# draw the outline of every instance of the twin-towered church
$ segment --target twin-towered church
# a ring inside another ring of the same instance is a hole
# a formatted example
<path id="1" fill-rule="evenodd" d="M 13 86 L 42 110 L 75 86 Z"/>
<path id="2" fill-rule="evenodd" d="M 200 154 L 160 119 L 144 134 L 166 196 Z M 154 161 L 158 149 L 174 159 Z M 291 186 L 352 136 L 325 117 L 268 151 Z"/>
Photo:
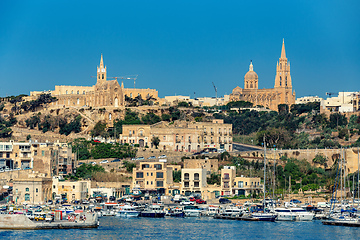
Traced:
<path id="1" fill-rule="evenodd" d="M 250 64 L 249 71 L 245 74 L 244 81 L 244 87 L 243 89 L 239 87 L 234 88 L 230 96 L 230 101 L 247 101 L 252 102 L 255 107 L 259 105 L 270 109 L 278 112 L 278 104 L 286 104 L 290 106 L 295 103 L 295 92 L 292 91 L 292 84 L 290 72 L 290 64 L 286 58 L 285 47 L 284 41 L 283 41 L 281 53 L 281 57 L 280 57 L 276 67 L 276 72 L 275 83 L 274 88 L 268 89 L 258 89 L 258 76 L 254 70 L 252 62 Z"/>

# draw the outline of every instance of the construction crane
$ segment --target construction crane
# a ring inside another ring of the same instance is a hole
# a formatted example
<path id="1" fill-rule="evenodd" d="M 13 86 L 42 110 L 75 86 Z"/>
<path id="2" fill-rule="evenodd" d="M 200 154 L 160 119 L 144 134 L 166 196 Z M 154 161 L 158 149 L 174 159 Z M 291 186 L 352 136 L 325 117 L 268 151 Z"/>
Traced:
<path id="1" fill-rule="evenodd" d="M 113 77 L 109 77 L 109 79 L 113 79 L 117 80 L 120 79 L 125 80 L 123 79 L 128 80 L 133 80 L 134 82 L 134 88 L 135 90 L 135 86 L 136 80 L 138 76 L 139 75 L 131 75 L 129 76 L 125 76 Z"/>
<path id="2" fill-rule="evenodd" d="M 215 90 L 216 96 L 216 107 L 217 105 L 217 88 L 215 86 L 214 82 L 212 82 L 213 86 Z"/>

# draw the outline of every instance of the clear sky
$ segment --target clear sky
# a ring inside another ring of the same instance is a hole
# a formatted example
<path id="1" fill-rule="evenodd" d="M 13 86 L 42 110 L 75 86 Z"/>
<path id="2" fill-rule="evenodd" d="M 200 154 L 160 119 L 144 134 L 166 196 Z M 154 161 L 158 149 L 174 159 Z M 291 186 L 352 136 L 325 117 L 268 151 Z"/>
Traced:
<path id="1" fill-rule="evenodd" d="M 326 92 L 359 91 L 360 61 L 360 1 L 303 0 L 295 1 L 188 1 L 184 0 L 150 1 L 65 1 L 26 1 L 0 0 L 0 96 L 27 94 L 34 90 L 53 90 L 55 85 L 71 85 L 90 86 L 95 84 L 96 69 L 102 52 L 108 72 L 108 77 L 139 74 L 135 87 L 157 89 L 160 97 L 171 95 L 186 95 L 195 97 L 215 96 L 213 81 L 218 89 L 218 97 L 229 93 L 237 86 L 243 87 L 243 80 L 251 59 L 259 78 L 259 88 L 272 88 L 274 84 L 276 63 L 280 57 L 282 40 L 284 37 L 287 57 L 291 64 L 291 74 L 296 97 L 315 95 L 324 97 Z M 124 87 L 133 87 L 133 82 L 128 80 Z"/>

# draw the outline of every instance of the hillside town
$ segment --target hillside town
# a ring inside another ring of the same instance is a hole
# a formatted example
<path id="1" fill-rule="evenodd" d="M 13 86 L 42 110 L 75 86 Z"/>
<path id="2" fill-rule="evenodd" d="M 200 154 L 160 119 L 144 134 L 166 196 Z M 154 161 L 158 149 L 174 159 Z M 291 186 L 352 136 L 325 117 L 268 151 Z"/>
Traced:
<path id="1" fill-rule="evenodd" d="M 136 77 L 130 79 L 134 81 L 134 88 L 125 88 L 121 78 L 108 78 L 103 54 L 96 69 L 96 84 L 92 86 L 72 86 L 56 85 L 52 91 L 31 91 L 29 95 L 2 97 L 0 103 L 0 202 L 5 205 L 29 206 L 70 204 L 77 205 L 101 204 L 102 214 L 111 214 L 113 204 L 126 202 L 157 203 L 169 206 L 173 204 L 190 205 L 231 203 L 236 204 L 265 204 L 267 198 L 276 206 L 284 203 L 287 207 L 298 201 L 312 207 L 326 208 L 336 188 L 341 189 L 336 198 L 358 199 L 359 190 L 360 105 L 360 91 L 329 93 L 327 100 L 313 95 L 296 98 L 290 70 L 283 40 L 276 70 L 274 87 L 270 89 L 258 88 L 263 78 L 254 71 L 256 64 L 250 61 L 249 71 L 244 75 L 244 85 L 235 82 L 230 95 L 212 97 L 168 96 L 160 98 L 157 90 L 135 88 Z M 342 176 L 341 188 L 334 183 L 340 167 Z M 222 214 L 221 218 L 232 218 L 240 216 Z"/>

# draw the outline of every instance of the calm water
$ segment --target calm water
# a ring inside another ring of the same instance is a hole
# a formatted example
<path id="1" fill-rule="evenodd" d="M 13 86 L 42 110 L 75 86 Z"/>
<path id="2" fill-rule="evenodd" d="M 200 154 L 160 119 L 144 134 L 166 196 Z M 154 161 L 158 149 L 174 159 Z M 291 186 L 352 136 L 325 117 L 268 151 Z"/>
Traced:
<path id="1" fill-rule="evenodd" d="M 104 217 L 100 219 L 100 227 L 97 229 L 83 230 L 79 229 L 75 230 L 48 230 L 26 231 L 0 231 L 0 239 L 50 239 L 54 240 L 59 239 L 142 239 L 212 239 L 281 239 L 360 239 L 360 228 L 343 227 L 335 226 L 323 226 L 320 221 L 308 222 L 251 222 L 205 218 L 187 218 L 179 219 L 175 218 L 155 219 L 140 218 L 132 219 L 124 219 L 116 217 Z"/>

